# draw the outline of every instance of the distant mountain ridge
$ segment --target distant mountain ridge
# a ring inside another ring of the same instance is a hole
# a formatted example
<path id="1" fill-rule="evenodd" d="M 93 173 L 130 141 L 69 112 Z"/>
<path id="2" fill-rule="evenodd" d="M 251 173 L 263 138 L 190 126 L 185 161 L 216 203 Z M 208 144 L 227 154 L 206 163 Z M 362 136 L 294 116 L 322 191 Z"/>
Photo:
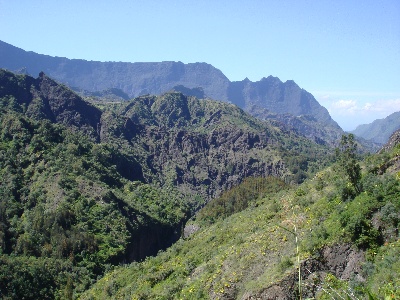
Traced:
<path id="1" fill-rule="evenodd" d="M 400 129 L 400 112 L 396 112 L 382 119 L 378 119 L 369 124 L 360 125 L 354 130 L 350 132 L 365 139 L 382 145 L 386 143 L 391 136 L 396 130 Z"/>
<path id="2" fill-rule="evenodd" d="M 96 92 L 115 88 L 119 89 L 129 96 L 134 97 L 147 94 L 159 95 L 180 86 L 189 89 L 201 88 L 205 96 L 218 100 L 232 103 L 249 112 L 255 106 L 273 113 L 284 114 L 290 114 L 296 117 L 306 115 L 310 115 L 327 128 L 327 132 L 312 139 L 328 144 L 334 144 L 337 139 L 343 132 L 336 122 L 331 118 L 326 108 L 320 105 L 314 97 L 291 80 L 283 82 L 277 77 L 270 76 L 254 83 L 247 79 L 240 81 L 232 82 L 219 70 L 211 65 L 206 63 L 158 62 L 138 62 L 134 63 L 118 62 L 102 62 L 54 57 L 25 51 L 0 40 L 0 67 L 13 71 L 21 71 L 35 76 L 42 71 L 51 77 L 69 86 L 92 92 Z M 303 125 L 295 129 L 300 132 Z M 331 135 L 332 130 L 336 133 Z"/>
<path id="3" fill-rule="evenodd" d="M 249 115 L 235 105 L 219 101 L 200 99 L 177 92 L 169 92 L 159 96 L 146 95 L 127 101 L 106 104 L 109 108 L 102 110 L 89 103 L 64 85 L 60 84 L 41 72 L 38 78 L 33 78 L 28 75 L 19 75 L 0 69 L 0 99 L 4 97 L 13 99 L 24 108 L 25 115 L 36 120 L 48 120 L 53 123 L 62 124 L 73 130 L 86 133 L 93 141 L 124 145 L 130 148 L 140 166 L 136 165 L 135 170 L 127 170 L 123 164 L 119 165 L 122 171 L 129 178 L 143 179 L 147 182 L 158 182 L 163 185 L 168 184 L 179 185 L 179 189 L 185 193 L 202 195 L 206 200 L 214 197 L 224 190 L 241 182 L 243 178 L 251 176 L 272 175 L 296 182 L 304 180 L 308 166 L 299 167 L 309 154 L 310 148 L 315 148 L 316 156 L 312 159 L 323 159 L 329 152 L 327 148 L 316 145 L 289 130 L 279 128 L 268 122 L 261 121 Z M 291 155 L 297 158 L 286 161 Z"/>
<path id="4" fill-rule="evenodd" d="M 205 94 L 214 99 L 226 101 L 227 97 L 226 91 L 229 85 L 229 80 L 221 71 L 206 63 L 194 63 L 184 64 L 180 62 L 167 61 L 163 62 L 137 62 L 133 63 L 119 62 L 107 62 L 89 61 L 78 59 L 70 59 L 45 55 L 29 52 L 0 41 L 0 67 L 13 71 L 24 70 L 24 72 L 34 76 L 42 71 L 51 77 L 71 87 L 77 87 L 92 92 L 101 91 L 116 87 L 132 97 L 148 94 L 158 95 L 171 89 L 175 86 L 182 85 L 189 88 L 203 87 Z"/>

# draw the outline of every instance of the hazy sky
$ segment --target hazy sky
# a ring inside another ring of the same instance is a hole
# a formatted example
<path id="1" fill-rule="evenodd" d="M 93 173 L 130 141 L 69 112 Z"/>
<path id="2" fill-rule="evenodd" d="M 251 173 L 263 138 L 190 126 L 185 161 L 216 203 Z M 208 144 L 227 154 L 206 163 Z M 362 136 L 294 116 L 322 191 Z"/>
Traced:
<path id="1" fill-rule="evenodd" d="M 354 129 L 356 125 L 370 122 L 400 110 L 400 0 L 356 0 L 295 0 L 291 1 L 223 0 L 147 0 L 79 1 L 21 0 L 17 1 L 0 0 L 0 39 L 22 49 L 52 56 L 104 61 L 147 62 L 166 61 L 207 62 L 219 69 L 232 81 L 248 78 L 254 82 L 270 75 L 279 77 L 283 81 L 293 79 L 299 86 L 312 93 L 320 103 L 328 109 L 334 119 L 346 130 Z"/>

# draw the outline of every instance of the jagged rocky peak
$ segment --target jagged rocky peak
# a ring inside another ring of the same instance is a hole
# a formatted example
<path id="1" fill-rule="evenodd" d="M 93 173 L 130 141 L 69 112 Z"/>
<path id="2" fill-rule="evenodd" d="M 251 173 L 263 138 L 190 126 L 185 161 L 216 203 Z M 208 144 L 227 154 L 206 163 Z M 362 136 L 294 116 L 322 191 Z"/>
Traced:
<path id="1" fill-rule="evenodd" d="M 280 84 L 281 83 L 283 82 L 277 77 L 270 75 L 268 77 L 264 77 L 259 81 L 266 81 Z"/>
<path id="2" fill-rule="evenodd" d="M 244 85 L 241 93 L 242 99 L 236 99 L 240 101 L 233 101 L 233 103 L 237 102 L 248 111 L 253 105 L 263 108 L 268 109 L 269 111 L 282 114 L 289 113 L 295 116 L 306 115 L 312 115 L 320 121 L 330 125 L 334 125 L 338 127 L 331 118 L 327 110 L 318 103 L 312 95 L 299 87 L 293 80 L 289 80 L 284 83 L 277 77 L 270 76 L 257 82 L 242 82 Z"/>

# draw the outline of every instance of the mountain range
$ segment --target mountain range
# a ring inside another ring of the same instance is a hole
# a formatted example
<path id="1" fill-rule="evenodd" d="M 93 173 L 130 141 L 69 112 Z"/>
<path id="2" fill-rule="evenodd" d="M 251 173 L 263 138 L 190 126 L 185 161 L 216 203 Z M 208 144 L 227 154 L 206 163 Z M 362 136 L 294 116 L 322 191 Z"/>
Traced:
<path id="1" fill-rule="evenodd" d="M 325 299 L 334 294 L 343 299 L 399 299 L 400 245 L 398 237 L 400 220 L 399 133 L 395 133 L 379 154 L 370 155 L 363 161 L 358 160 L 357 146 L 352 135 L 343 136 L 335 153 L 328 142 L 316 139 L 314 132 L 327 133 L 321 116 L 273 112 L 256 104 L 248 108 L 257 118 L 232 103 L 209 99 L 203 87 L 189 87 L 176 83 L 166 92 L 156 95 L 140 95 L 132 98 L 120 89 L 111 87 L 99 92 L 78 88 L 79 94 L 40 71 L 37 78 L 0 69 L 0 225 L 0 295 L 6 299 L 285 299 L 311 298 Z M 277 83 L 285 89 L 297 90 L 295 83 Z"/>
<path id="2" fill-rule="evenodd" d="M 84 60 L 53 57 L 23 50 L 4 42 L 0 41 L 0 67 L 10 70 L 35 75 L 43 71 L 49 76 L 72 88 L 92 92 L 96 92 L 111 89 L 118 89 L 130 97 L 134 97 L 148 94 L 158 95 L 171 90 L 178 86 L 182 86 L 188 89 L 201 89 L 206 97 L 235 104 L 246 111 L 263 119 L 273 118 L 311 139 L 319 143 L 335 145 L 343 132 L 324 107 L 320 105 L 314 97 L 291 80 L 283 82 L 276 77 L 270 76 L 254 83 L 247 79 L 232 82 L 219 70 L 207 63 L 158 62 L 138 63 L 86 61 Z M 287 116 L 281 118 L 282 113 Z"/>
<path id="3" fill-rule="evenodd" d="M 350 132 L 367 140 L 383 145 L 390 137 L 394 132 L 400 128 L 400 112 L 396 112 L 382 119 L 378 119 L 369 124 L 365 124 L 357 126 L 357 128 Z"/>
<path id="4" fill-rule="evenodd" d="M 146 95 L 122 102 L 109 102 L 107 98 L 90 103 L 64 85 L 58 83 L 42 72 L 35 78 L 28 75 L 18 75 L 0 68 L 0 171 L 3 179 L 0 184 L 0 247 L 3 272 L 13 274 L 6 278 L 0 277 L 0 292 L 11 296 L 14 288 L 19 298 L 24 298 L 28 290 L 32 292 L 32 298 L 41 298 L 40 293 L 55 294 L 47 289 L 68 285 L 68 278 L 73 278 L 76 292 L 83 291 L 89 282 L 104 272 L 107 265 L 141 260 L 169 246 L 180 237 L 186 220 L 198 210 L 223 192 L 239 184 L 247 177 L 267 178 L 272 176 L 293 184 L 303 181 L 320 167 L 329 163 L 334 152 L 329 147 L 316 144 L 292 131 L 277 126 L 271 121 L 262 121 L 251 116 L 233 104 L 190 96 L 174 91 L 157 96 Z M 27 265 L 35 275 L 43 267 L 46 271 L 41 282 L 27 286 L 21 280 L 11 268 L 18 268 Z M 35 257 L 36 264 L 26 261 L 27 257 Z M 82 278 L 75 278 L 76 274 L 81 274 Z M 16 260 L 8 255 L 17 255 Z"/>

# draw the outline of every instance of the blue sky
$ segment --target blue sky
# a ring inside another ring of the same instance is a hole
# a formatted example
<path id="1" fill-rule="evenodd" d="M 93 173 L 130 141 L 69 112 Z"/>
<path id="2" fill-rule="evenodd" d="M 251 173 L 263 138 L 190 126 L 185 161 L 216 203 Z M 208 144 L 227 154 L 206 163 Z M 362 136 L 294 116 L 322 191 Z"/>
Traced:
<path id="1" fill-rule="evenodd" d="M 55 56 L 103 61 L 147 62 L 158 61 L 207 62 L 219 69 L 232 81 L 248 78 L 254 82 L 273 74 L 283 81 L 292 79 L 301 87 L 313 94 L 319 102 L 327 108 L 335 120 L 346 130 L 354 129 L 359 124 L 368 123 L 400 110 L 400 1 L 340 0 L 331 1 L 319 0 L 236 1 L 148 0 L 78 1 L 22 0 L 16 1 L 0 0 L 0 39 L 25 50 Z"/>

